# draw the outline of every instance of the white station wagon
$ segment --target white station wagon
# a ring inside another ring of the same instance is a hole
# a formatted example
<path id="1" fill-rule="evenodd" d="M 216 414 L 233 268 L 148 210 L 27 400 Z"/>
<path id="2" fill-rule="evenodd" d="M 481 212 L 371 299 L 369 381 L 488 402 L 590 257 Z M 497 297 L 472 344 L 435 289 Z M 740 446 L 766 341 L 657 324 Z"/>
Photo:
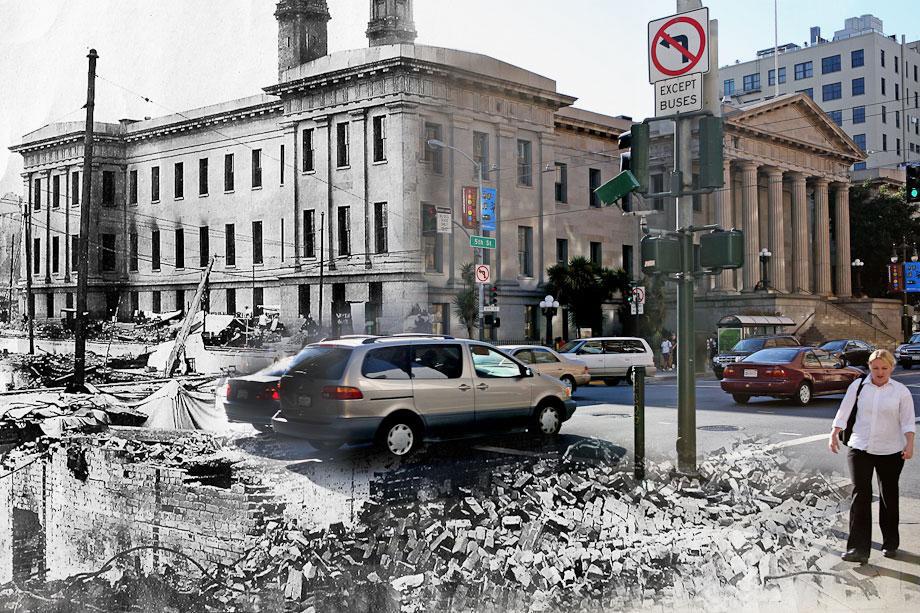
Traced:
<path id="1" fill-rule="evenodd" d="M 572 340 L 559 349 L 559 353 L 569 356 L 573 355 L 587 364 L 592 380 L 602 380 L 608 385 L 616 385 L 625 378 L 632 384 L 633 378 L 633 369 L 637 366 L 645 366 L 646 377 L 654 376 L 656 372 L 652 350 L 644 339 L 633 337 L 593 337 Z"/>

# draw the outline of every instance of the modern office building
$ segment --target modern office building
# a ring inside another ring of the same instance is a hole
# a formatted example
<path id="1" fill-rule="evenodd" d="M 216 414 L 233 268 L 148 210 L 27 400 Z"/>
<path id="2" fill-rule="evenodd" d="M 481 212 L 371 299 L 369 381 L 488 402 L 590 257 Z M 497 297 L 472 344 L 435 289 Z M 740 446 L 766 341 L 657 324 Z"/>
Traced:
<path id="1" fill-rule="evenodd" d="M 723 96 L 739 106 L 772 98 L 777 95 L 802 92 L 811 97 L 868 155 L 867 161 L 853 164 L 854 179 L 888 176 L 903 163 L 920 161 L 920 41 L 906 42 L 903 36 L 885 35 L 881 20 L 871 15 L 846 19 L 844 29 L 835 32 L 831 40 L 822 39 L 820 28 L 812 27 L 809 39 L 801 44 L 789 43 L 778 46 L 776 55 L 773 47 L 757 52 L 756 59 L 720 67 Z M 797 128 L 778 125 L 776 132 L 794 132 Z"/>

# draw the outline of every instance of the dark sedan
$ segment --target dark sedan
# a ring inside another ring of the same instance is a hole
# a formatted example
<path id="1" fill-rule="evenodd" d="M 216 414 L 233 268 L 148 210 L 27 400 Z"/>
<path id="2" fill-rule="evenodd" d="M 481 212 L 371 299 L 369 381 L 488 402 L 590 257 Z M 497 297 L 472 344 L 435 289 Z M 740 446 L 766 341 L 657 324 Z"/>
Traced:
<path id="1" fill-rule="evenodd" d="M 819 348 L 841 358 L 848 366 L 858 366 L 868 368 L 868 357 L 877 347 L 857 339 L 840 339 L 825 342 Z"/>
<path id="2" fill-rule="evenodd" d="M 855 379 L 864 375 L 858 369 L 846 366 L 839 358 L 823 350 L 806 347 L 764 349 L 746 357 L 740 362 L 726 366 L 720 388 L 732 395 L 736 403 L 745 404 L 754 396 L 767 396 L 777 398 L 788 398 L 802 406 L 807 405 L 814 396 L 832 394 L 842 394 Z"/>
<path id="3" fill-rule="evenodd" d="M 225 396 L 223 403 L 228 421 L 250 423 L 261 429 L 267 429 L 271 424 L 271 418 L 280 408 L 279 385 L 281 376 L 285 374 L 290 366 L 293 358 L 285 358 L 253 374 L 229 379 L 225 388 Z"/>

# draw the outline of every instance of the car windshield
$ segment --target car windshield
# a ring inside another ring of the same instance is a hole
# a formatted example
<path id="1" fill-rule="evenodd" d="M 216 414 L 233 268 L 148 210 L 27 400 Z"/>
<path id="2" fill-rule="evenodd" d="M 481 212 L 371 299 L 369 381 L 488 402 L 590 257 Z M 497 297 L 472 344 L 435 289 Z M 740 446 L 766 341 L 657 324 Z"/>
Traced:
<path id="1" fill-rule="evenodd" d="M 309 345 L 294 357 L 290 370 L 302 373 L 316 379 L 335 380 L 341 378 L 348 360 L 352 353 L 352 348 L 328 345 Z"/>
<path id="2" fill-rule="evenodd" d="M 838 351 L 843 350 L 847 342 L 846 340 L 839 340 L 837 341 L 831 341 L 823 344 L 819 348 L 828 351 Z"/>
<path id="3" fill-rule="evenodd" d="M 742 359 L 742 362 L 752 362 L 768 364 L 784 364 L 792 362 L 799 350 L 790 348 L 771 348 L 758 351 Z"/>
<path id="4" fill-rule="evenodd" d="M 563 345 L 558 351 L 560 353 L 574 353 L 576 349 L 582 341 L 576 340 L 570 341 Z"/>
<path id="5" fill-rule="evenodd" d="M 732 350 L 734 352 L 748 352 L 748 353 L 760 350 L 764 344 L 764 339 L 746 339 L 737 343 Z"/>
<path id="6" fill-rule="evenodd" d="M 915 334 L 910 338 L 909 343 L 920 343 L 920 334 Z"/>

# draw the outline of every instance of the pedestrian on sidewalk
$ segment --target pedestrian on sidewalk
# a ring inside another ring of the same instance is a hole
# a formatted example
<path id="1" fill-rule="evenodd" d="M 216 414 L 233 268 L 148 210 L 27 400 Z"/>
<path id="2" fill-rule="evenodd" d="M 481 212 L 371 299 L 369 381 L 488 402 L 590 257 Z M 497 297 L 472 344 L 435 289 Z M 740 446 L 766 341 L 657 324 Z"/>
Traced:
<path id="1" fill-rule="evenodd" d="M 662 362 L 662 366 L 663 370 L 671 370 L 671 356 L 672 344 L 669 338 L 665 337 L 662 341 L 660 346 L 661 350 Z"/>
<path id="2" fill-rule="evenodd" d="M 872 471 L 877 475 L 879 494 L 879 523 L 882 534 L 882 552 L 885 557 L 895 558 L 899 545 L 898 481 L 905 461 L 912 458 L 915 434 L 913 398 L 906 386 L 890 378 L 896 361 L 888 350 L 878 349 L 869 356 L 870 375 L 856 380 L 850 385 L 835 417 L 829 443 L 830 450 L 837 454 L 840 444 L 839 433 L 844 432 L 844 442 L 849 448 L 847 459 L 853 487 L 849 523 L 847 550 L 842 556 L 844 561 L 867 563 L 871 549 L 872 497 Z"/>

